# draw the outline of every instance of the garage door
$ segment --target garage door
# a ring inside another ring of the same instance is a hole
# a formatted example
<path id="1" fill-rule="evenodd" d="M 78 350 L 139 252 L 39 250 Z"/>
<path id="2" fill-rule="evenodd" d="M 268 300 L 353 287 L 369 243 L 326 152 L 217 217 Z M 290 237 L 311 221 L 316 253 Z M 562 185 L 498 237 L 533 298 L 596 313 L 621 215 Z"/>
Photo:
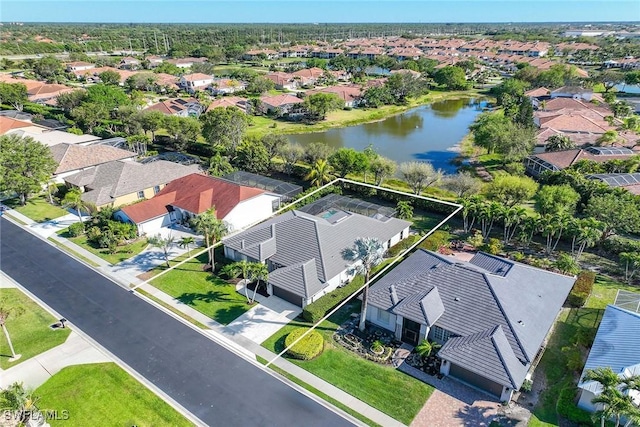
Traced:
<path id="1" fill-rule="evenodd" d="M 455 377 L 465 382 L 488 392 L 496 396 L 500 397 L 502 392 L 502 386 L 479 375 L 463 368 L 457 365 L 451 364 L 450 371 L 450 375 Z"/>
<path id="2" fill-rule="evenodd" d="M 273 286 L 273 295 L 283 299 L 293 304 L 298 306 L 302 306 L 302 297 L 295 294 L 287 290 Z"/>

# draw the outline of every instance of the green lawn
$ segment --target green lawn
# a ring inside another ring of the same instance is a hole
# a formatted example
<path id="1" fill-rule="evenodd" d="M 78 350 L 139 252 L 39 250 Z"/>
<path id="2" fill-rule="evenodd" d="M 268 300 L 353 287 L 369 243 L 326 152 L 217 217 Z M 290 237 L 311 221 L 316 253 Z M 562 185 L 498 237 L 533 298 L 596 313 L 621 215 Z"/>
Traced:
<path id="1" fill-rule="evenodd" d="M 34 197 L 28 200 L 25 206 L 20 205 L 18 199 L 5 200 L 3 203 L 24 215 L 37 222 L 42 222 L 57 218 L 68 214 L 67 211 L 58 206 L 51 205 L 45 196 L 38 197 Z"/>
<path id="2" fill-rule="evenodd" d="M 602 275 L 598 275 L 592 293 L 584 307 L 579 309 L 565 309 L 560 316 L 543 357 L 538 368 L 545 372 L 547 381 L 547 388 L 543 393 L 529 423 L 529 427 L 558 426 L 558 417 L 556 407 L 560 393 L 563 388 L 575 386 L 579 373 L 571 371 L 567 366 L 569 352 L 562 350 L 566 347 L 571 347 L 577 336 L 586 334 L 593 337 L 600 323 L 606 305 L 614 302 L 617 289 L 624 289 L 638 292 L 639 290 L 614 281 Z M 586 359 L 588 352 L 582 351 L 583 363 Z"/>
<path id="3" fill-rule="evenodd" d="M 187 262 L 150 282 L 154 286 L 185 304 L 190 306 L 220 323 L 225 324 L 229 323 L 252 307 L 246 303 L 246 297 L 236 292 L 234 285 L 228 283 L 209 272 L 202 271 L 202 267 L 207 261 L 207 254 L 205 253 Z"/>
<path id="4" fill-rule="evenodd" d="M 139 239 L 130 244 L 118 246 L 116 252 L 112 254 L 105 249 L 93 247 L 87 240 L 86 236 L 71 237 L 65 229 L 57 233 L 62 237 L 66 238 L 86 250 L 101 258 L 111 264 L 117 264 L 130 258 L 142 252 L 148 245 L 147 240 L 144 238 Z"/>
<path id="5" fill-rule="evenodd" d="M 83 427 L 88 425 L 117 426 L 191 426 L 192 424 L 174 409 L 137 381 L 114 363 L 101 363 L 66 367 L 52 377 L 35 391 L 35 395 L 40 397 L 38 407 L 42 410 L 56 410 L 60 415 L 64 409 L 68 415 L 68 420 L 49 420 L 50 425 L 67 427 L 78 426 Z"/>
<path id="6" fill-rule="evenodd" d="M 1 369 L 7 369 L 43 352 L 64 343 L 70 333 L 69 329 L 52 330 L 48 326 L 58 321 L 56 319 L 18 289 L 12 288 L 3 288 L 0 292 L 8 307 L 23 307 L 23 314 L 16 316 L 11 313 L 6 322 L 6 326 L 16 353 L 21 354 L 21 358 L 15 362 L 8 362 L 11 355 L 5 335 L 0 333 L 0 365 Z"/>
<path id="7" fill-rule="evenodd" d="M 320 356 L 310 361 L 300 361 L 291 359 L 292 362 L 377 409 L 408 425 L 420 410 L 433 391 L 433 387 L 400 372 L 391 367 L 377 364 L 359 357 L 343 348 L 333 344 L 332 334 L 339 324 L 346 320 L 357 307 L 351 309 L 344 307 L 317 328 L 325 337 L 325 350 Z M 309 323 L 302 321 L 294 320 L 264 342 L 263 346 L 271 351 L 278 353 L 284 349 L 284 340 L 287 334 L 297 327 L 309 327 Z"/>

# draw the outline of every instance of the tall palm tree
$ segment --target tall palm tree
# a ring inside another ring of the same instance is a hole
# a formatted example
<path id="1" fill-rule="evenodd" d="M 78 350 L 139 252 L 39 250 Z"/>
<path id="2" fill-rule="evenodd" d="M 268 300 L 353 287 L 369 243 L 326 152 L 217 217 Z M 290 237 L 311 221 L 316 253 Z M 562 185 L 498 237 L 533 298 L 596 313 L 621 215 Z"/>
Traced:
<path id="1" fill-rule="evenodd" d="M 53 205 L 54 202 L 53 197 L 59 190 L 58 186 L 53 182 L 50 182 L 46 184 L 46 191 L 49 201 L 49 203 Z"/>
<path id="2" fill-rule="evenodd" d="M 175 238 L 172 236 L 164 237 L 160 234 L 156 234 L 158 235 L 148 238 L 148 243 L 153 246 L 162 249 L 164 257 L 167 267 L 170 267 L 169 260 L 169 252 L 171 248 L 175 242 Z"/>
<path id="3" fill-rule="evenodd" d="M 501 209 L 500 216 L 502 220 L 504 225 L 503 236 L 503 240 L 505 244 L 509 243 L 513 237 L 520 224 L 524 219 L 527 215 L 526 209 L 520 206 L 515 206 L 511 207 L 504 207 Z"/>
<path id="4" fill-rule="evenodd" d="M 615 427 L 619 427 L 622 416 L 633 408 L 633 404 L 631 398 L 624 395 L 621 391 L 615 388 L 602 392 L 592 399 L 592 403 L 603 406 L 593 414 L 595 419 L 600 419 L 602 427 L 606 426 L 604 421 L 612 418 L 615 419 Z"/>
<path id="5" fill-rule="evenodd" d="M 602 224 L 594 218 L 589 217 L 572 222 L 573 227 L 571 231 L 572 237 L 572 253 L 577 262 L 580 258 L 585 248 L 595 246 L 599 239 L 602 233 Z"/>
<path id="6" fill-rule="evenodd" d="M 257 280 L 254 290 L 253 295 L 249 303 L 255 302 L 255 298 L 257 293 L 258 288 L 261 282 L 267 282 L 269 273 L 268 267 L 264 264 L 259 262 L 254 262 L 256 263 L 251 263 L 249 270 L 250 281 Z"/>
<path id="7" fill-rule="evenodd" d="M 191 236 L 185 236 L 181 238 L 182 239 L 178 242 L 178 246 L 184 249 L 188 249 L 188 257 L 190 257 L 190 252 L 191 246 L 195 244 L 195 238 Z"/>
<path id="8" fill-rule="evenodd" d="M 209 264 L 211 265 L 212 271 L 215 271 L 214 246 L 216 242 L 226 235 L 228 231 L 228 227 L 223 221 L 218 219 L 216 215 L 215 208 L 211 208 L 191 220 L 191 225 L 196 232 L 203 234 L 206 246 L 208 249 Z"/>
<path id="9" fill-rule="evenodd" d="M 66 208 L 70 208 L 75 210 L 81 224 L 83 224 L 82 211 L 83 210 L 88 208 L 88 204 L 82 200 L 82 194 L 80 190 L 76 188 L 73 188 L 66 193 L 62 201 L 62 205 Z"/>
<path id="10" fill-rule="evenodd" d="M 310 184 L 319 187 L 335 179 L 335 175 L 333 175 L 333 167 L 329 164 L 327 160 L 319 159 L 313 166 L 309 173 L 305 176 L 305 180 L 310 181 Z"/>
<path id="11" fill-rule="evenodd" d="M 598 368 L 586 370 L 583 381 L 594 381 L 600 384 L 602 389 L 600 394 L 591 401 L 594 403 L 603 405 L 603 409 L 595 413 L 601 419 L 601 427 L 605 427 L 605 421 L 613 416 L 613 412 L 615 412 L 611 404 L 615 404 L 617 400 L 611 397 L 618 397 L 614 395 L 614 391 L 620 392 L 615 388 L 619 385 L 620 377 L 609 367 L 598 367 Z"/>
<path id="12" fill-rule="evenodd" d="M 8 331 L 6 326 L 6 322 L 8 318 L 12 315 L 14 317 L 18 317 L 23 314 L 25 310 L 22 306 L 12 304 L 7 297 L 3 297 L 0 301 L 0 326 L 4 333 L 8 343 L 12 356 L 10 361 L 14 361 L 18 360 L 21 356 L 20 354 L 16 354 Z"/>
<path id="13" fill-rule="evenodd" d="M 248 285 L 250 280 L 252 267 L 252 263 L 245 260 L 243 260 L 226 265 L 222 270 L 224 274 L 230 277 L 237 277 L 241 276 L 245 281 L 245 295 L 247 299 L 247 303 L 252 303 L 248 293 Z"/>
<path id="14" fill-rule="evenodd" d="M 352 263 L 352 271 L 359 274 L 363 274 L 365 279 L 365 285 L 362 296 L 362 304 L 359 325 L 359 330 L 364 332 L 368 299 L 369 282 L 372 269 L 383 261 L 384 250 L 384 246 L 378 239 L 369 237 L 355 239 L 353 247 L 343 249 L 341 253 L 343 259 Z"/>
<path id="15" fill-rule="evenodd" d="M 476 216 L 480 203 L 480 198 L 477 196 L 471 196 L 458 199 L 458 203 L 462 205 L 463 227 L 465 232 L 469 232 L 473 227 L 476 220 Z"/>

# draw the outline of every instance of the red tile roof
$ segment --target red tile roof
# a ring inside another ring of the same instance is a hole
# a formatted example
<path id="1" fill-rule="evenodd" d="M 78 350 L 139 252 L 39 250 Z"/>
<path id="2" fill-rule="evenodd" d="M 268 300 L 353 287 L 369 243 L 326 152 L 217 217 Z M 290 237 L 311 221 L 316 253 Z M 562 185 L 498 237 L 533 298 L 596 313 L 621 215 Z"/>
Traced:
<path id="1" fill-rule="evenodd" d="M 264 193 L 265 191 L 257 188 L 247 187 L 221 179 L 198 174 L 192 174 L 170 182 L 153 198 L 133 205 L 123 207 L 122 211 L 133 221 L 137 223 L 146 221 L 167 213 L 167 206 L 172 205 L 195 214 L 199 214 L 215 207 L 217 219 L 222 219 L 228 215 L 234 207 L 243 201 Z"/>
<path id="2" fill-rule="evenodd" d="M 33 126 L 33 124 L 29 122 L 26 122 L 7 117 L 0 116 L 0 135 L 3 135 L 10 130 L 15 129 Z"/>

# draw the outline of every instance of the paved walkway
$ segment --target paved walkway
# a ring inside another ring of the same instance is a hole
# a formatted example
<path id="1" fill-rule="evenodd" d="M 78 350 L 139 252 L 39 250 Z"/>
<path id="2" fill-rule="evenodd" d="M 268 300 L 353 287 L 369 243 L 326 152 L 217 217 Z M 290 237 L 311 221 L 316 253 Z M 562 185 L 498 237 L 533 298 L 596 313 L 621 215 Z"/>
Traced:
<path id="1" fill-rule="evenodd" d="M 419 370 L 412 367 L 406 363 L 402 363 L 398 369 L 437 388 L 411 423 L 411 427 L 488 427 L 497 414 L 500 404 L 493 398 L 485 393 L 470 387 L 454 379 L 447 377 L 440 379 L 430 376 Z"/>
<path id="2" fill-rule="evenodd" d="M 256 293 L 256 299 L 259 303 L 230 323 L 227 327 L 228 328 L 256 343 L 260 344 L 294 319 L 302 312 L 301 308 L 290 303 L 280 298 L 274 297 L 265 297 Z M 239 285 L 238 293 L 244 294 L 245 290 L 243 285 Z M 249 295 L 252 296 L 252 291 L 249 291 Z"/>
<path id="3" fill-rule="evenodd" d="M 22 362 L 15 366 L 7 370 L 2 371 L 0 378 L 0 388 L 5 388 L 17 381 L 22 382 L 28 388 L 37 388 L 45 382 L 52 376 L 63 368 L 68 366 L 92 363 L 112 362 L 109 358 L 84 339 L 78 334 L 72 331 L 67 340 L 62 344 L 47 351 Z"/>

